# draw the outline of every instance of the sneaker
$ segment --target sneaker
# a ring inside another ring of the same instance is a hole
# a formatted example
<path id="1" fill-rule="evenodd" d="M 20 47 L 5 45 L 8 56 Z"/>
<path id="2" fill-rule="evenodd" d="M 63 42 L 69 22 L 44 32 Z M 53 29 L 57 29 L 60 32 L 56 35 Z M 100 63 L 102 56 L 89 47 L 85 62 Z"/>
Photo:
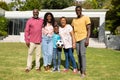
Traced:
<path id="1" fill-rule="evenodd" d="M 38 71 L 38 72 L 42 70 L 39 68 L 35 70 Z"/>
<path id="2" fill-rule="evenodd" d="M 53 68 L 52 72 L 58 71 L 57 70 L 57 68 Z"/>
<path id="3" fill-rule="evenodd" d="M 44 66 L 45 73 L 48 69 L 47 68 L 47 66 Z"/>
<path id="4" fill-rule="evenodd" d="M 30 70 L 29 69 L 25 69 L 25 71 L 27 74 Z"/>
<path id="5" fill-rule="evenodd" d="M 50 71 L 50 65 L 48 65 L 47 68 L 48 71 Z"/>
<path id="6" fill-rule="evenodd" d="M 63 72 L 68 72 L 69 70 L 68 69 L 64 69 Z"/>
<path id="7" fill-rule="evenodd" d="M 59 71 L 57 72 L 60 72 L 60 68 L 56 69 Z"/>
<path id="8" fill-rule="evenodd" d="M 77 74 L 78 72 L 77 68 L 76 70 L 75 68 L 73 71 L 74 74 Z"/>
<path id="9" fill-rule="evenodd" d="M 81 78 L 84 78 L 86 75 L 85 74 L 81 74 Z"/>
<path id="10" fill-rule="evenodd" d="M 80 70 L 79 72 L 78 70 L 78 74 L 81 74 Z"/>

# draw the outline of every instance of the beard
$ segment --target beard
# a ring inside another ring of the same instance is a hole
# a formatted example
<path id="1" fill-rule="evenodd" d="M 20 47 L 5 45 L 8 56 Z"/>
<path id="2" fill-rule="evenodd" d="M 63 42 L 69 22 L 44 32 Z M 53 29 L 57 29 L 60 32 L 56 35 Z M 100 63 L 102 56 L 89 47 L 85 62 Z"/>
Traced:
<path id="1" fill-rule="evenodd" d="M 81 13 L 77 13 L 77 18 L 80 18 L 81 17 Z"/>
<path id="2" fill-rule="evenodd" d="M 38 15 L 36 15 L 32 16 L 36 19 L 38 18 Z"/>
<path id="3" fill-rule="evenodd" d="M 76 16 L 79 18 L 80 18 L 80 15 Z"/>

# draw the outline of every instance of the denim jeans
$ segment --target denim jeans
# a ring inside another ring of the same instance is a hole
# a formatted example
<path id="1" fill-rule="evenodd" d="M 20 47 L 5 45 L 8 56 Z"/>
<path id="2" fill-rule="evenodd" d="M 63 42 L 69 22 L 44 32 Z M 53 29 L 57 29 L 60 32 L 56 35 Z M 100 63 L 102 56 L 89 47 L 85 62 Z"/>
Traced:
<path id="1" fill-rule="evenodd" d="M 71 48 L 67 48 L 69 49 L 64 49 L 65 57 L 65 68 L 68 69 L 69 69 L 69 61 L 71 61 L 72 63 L 73 69 L 76 69 L 77 67 L 76 62 L 73 55 L 73 49 Z M 69 60 L 69 59 L 70 59 L 71 60 Z"/>
<path id="2" fill-rule="evenodd" d="M 56 69 L 60 68 L 61 60 L 61 56 L 62 48 L 53 48 L 53 65 L 55 69 Z"/>
<path id="3" fill-rule="evenodd" d="M 78 68 L 79 68 L 81 72 L 85 72 L 86 70 L 86 53 L 85 40 L 87 39 L 84 39 L 76 43 L 76 49 L 78 57 Z"/>
<path id="4" fill-rule="evenodd" d="M 43 58 L 44 66 L 51 65 L 52 60 L 53 48 L 53 44 L 52 37 L 44 36 L 42 38 L 42 50 Z"/>

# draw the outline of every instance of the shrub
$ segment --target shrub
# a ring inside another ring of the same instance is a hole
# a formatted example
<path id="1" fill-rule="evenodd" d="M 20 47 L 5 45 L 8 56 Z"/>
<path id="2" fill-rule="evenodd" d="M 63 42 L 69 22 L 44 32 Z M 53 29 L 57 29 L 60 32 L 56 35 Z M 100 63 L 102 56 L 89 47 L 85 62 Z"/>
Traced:
<path id="1" fill-rule="evenodd" d="M 8 24 L 8 20 L 4 17 L 0 17 L 0 36 L 6 36 L 7 34 L 7 30 L 8 30 L 7 26 Z"/>

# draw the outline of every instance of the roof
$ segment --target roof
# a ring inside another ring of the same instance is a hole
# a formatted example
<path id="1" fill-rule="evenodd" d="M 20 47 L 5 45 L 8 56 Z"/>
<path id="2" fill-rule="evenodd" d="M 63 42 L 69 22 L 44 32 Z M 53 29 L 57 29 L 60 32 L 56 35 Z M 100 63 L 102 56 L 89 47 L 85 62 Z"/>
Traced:
<path id="1" fill-rule="evenodd" d="M 42 17 L 43 19 L 43 17 L 46 12 L 50 12 L 54 14 L 54 17 L 59 17 L 63 16 L 68 17 L 76 17 L 75 8 L 75 6 L 72 6 L 67 8 L 61 9 L 43 9 L 40 11 L 39 12 L 39 17 Z M 33 16 L 32 11 L 5 11 L 5 17 L 8 18 L 29 18 Z M 82 13 L 88 16 L 92 17 L 96 17 L 105 16 L 105 15 L 108 10 L 106 9 L 83 9 L 83 12 Z"/>
<path id="2" fill-rule="evenodd" d="M 55 11 L 60 12 L 74 12 L 75 11 L 75 7 L 77 6 L 72 6 L 62 9 L 41 9 L 42 12 L 57 12 Z M 86 9 L 82 8 L 82 12 L 107 12 L 109 10 L 107 9 Z"/>

